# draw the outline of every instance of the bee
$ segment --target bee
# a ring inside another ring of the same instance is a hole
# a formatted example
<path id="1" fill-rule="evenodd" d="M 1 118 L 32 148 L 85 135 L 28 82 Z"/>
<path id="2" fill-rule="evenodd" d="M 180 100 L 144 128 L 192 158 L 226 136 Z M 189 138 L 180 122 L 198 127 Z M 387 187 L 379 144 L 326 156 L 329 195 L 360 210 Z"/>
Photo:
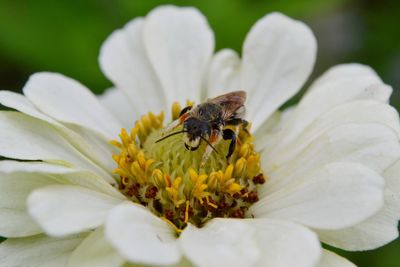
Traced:
<path id="1" fill-rule="evenodd" d="M 245 129 L 249 122 L 244 120 L 246 95 L 246 91 L 235 91 L 207 100 L 203 103 L 193 106 L 188 106 L 182 109 L 177 120 L 174 121 L 166 127 L 165 133 L 169 133 L 174 129 L 183 124 L 183 130 L 171 133 L 157 140 L 156 143 L 177 134 L 184 133 L 184 144 L 186 148 L 191 151 L 197 150 L 203 141 L 208 143 L 202 158 L 202 167 L 213 150 L 218 153 L 214 146 L 222 139 L 231 141 L 229 147 L 226 157 L 228 162 L 236 147 L 237 137 L 235 132 L 231 129 L 224 127 L 229 126 L 236 126 L 243 125 Z"/>

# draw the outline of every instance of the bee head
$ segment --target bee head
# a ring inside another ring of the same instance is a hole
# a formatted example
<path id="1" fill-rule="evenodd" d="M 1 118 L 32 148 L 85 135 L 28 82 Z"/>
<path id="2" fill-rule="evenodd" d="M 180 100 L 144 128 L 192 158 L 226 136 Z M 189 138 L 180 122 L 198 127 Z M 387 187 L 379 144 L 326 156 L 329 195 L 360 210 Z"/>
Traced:
<path id="1" fill-rule="evenodd" d="M 185 131 L 186 135 L 186 143 L 191 147 L 196 147 L 200 144 L 199 143 L 201 137 L 209 136 L 211 133 L 211 128 L 209 124 L 209 123 L 203 121 L 193 117 L 188 119 L 184 122 L 184 125 L 183 130 Z"/>

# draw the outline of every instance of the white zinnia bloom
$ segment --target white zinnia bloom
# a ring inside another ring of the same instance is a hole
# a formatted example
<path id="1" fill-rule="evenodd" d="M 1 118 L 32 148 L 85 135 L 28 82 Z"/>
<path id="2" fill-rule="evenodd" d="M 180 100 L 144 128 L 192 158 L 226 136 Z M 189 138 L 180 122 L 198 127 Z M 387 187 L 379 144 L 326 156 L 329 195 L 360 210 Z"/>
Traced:
<path id="1" fill-rule="evenodd" d="M 8 238 L 0 247 L 0 266 L 20 266 L 117 267 L 128 263 L 163 266 L 235 267 L 276 266 L 354 266 L 349 261 L 321 248 L 320 241 L 345 250 L 365 250 L 377 248 L 398 237 L 397 223 L 400 218 L 400 127 L 398 113 L 387 103 L 392 91 L 368 66 L 349 64 L 333 67 L 313 83 L 304 97 L 296 106 L 282 112 L 277 109 L 301 89 L 311 72 L 315 61 L 316 41 L 310 29 L 304 24 L 277 13 L 266 15 L 255 24 L 245 39 L 241 59 L 233 50 L 225 49 L 214 54 L 214 38 L 205 18 L 196 9 L 167 6 L 155 9 L 147 17 L 135 19 L 109 37 L 101 49 L 100 58 L 101 68 L 115 86 L 99 98 L 78 82 L 54 73 L 33 74 L 23 89 L 24 95 L 0 91 L 0 104 L 15 110 L 0 112 L 0 155 L 9 159 L 0 162 L 0 235 Z M 116 165 L 111 156 L 119 151 L 107 141 L 117 138 L 121 128 L 131 129 L 135 121 L 148 112 L 168 111 L 175 100 L 183 104 L 188 99 L 200 104 L 204 99 L 240 89 L 248 92 L 246 119 L 252 122 L 256 150 L 261 154 L 262 170 L 269 180 L 258 189 L 260 199 L 247 211 L 255 218 L 241 219 L 223 218 L 211 219 L 201 229 L 189 223 L 178 238 L 173 226 L 119 192 L 115 184 L 119 177 L 113 173 Z"/>

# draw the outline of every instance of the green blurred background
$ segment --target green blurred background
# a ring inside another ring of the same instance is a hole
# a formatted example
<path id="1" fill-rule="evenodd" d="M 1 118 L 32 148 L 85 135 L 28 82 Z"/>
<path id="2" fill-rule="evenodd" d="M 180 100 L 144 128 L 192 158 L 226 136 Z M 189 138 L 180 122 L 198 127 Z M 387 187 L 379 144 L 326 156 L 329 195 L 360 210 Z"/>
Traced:
<path id="1" fill-rule="evenodd" d="M 101 74 L 98 64 L 97 57 L 101 44 L 112 31 L 122 26 L 131 19 L 137 16 L 143 16 L 156 6 L 169 3 L 178 5 L 195 6 L 204 13 L 215 32 L 217 49 L 228 47 L 240 51 L 243 40 L 249 29 L 257 19 L 272 11 L 279 11 L 306 22 L 313 30 L 318 40 L 319 48 L 317 62 L 313 77 L 317 76 L 331 66 L 339 63 L 358 62 L 370 65 L 375 69 L 386 83 L 392 85 L 394 89 L 392 103 L 400 110 L 400 1 L 380 0 L 290 0 L 183 0 L 179 1 L 143 0 L 27 0 L 0 0 L 0 89 L 20 91 L 30 74 L 39 71 L 50 71 L 59 72 L 83 82 L 96 93 L 100 93 L 111 84 Z M 352 253 L 337 251 L 360 266 L 400 267 L 400 241 L 398 240 L 375 251 Z"/>

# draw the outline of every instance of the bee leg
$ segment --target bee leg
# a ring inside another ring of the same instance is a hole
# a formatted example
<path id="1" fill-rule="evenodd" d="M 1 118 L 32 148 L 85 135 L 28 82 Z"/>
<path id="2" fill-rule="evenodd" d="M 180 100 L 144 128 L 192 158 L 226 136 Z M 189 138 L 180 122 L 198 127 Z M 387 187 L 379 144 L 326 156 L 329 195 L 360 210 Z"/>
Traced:
<path id="1" fill-rule="evenodd" d="M 192 106 L 186 106 L 186 107 L 182 109 L 179 115 L 179 117 L 180 117 L 192 109 Z"/>
<path id="2" fill-rule="evenodd" d="M 236 126 L 242 124 L 244 120 L 239 118 L 234 118 L 232 119 L 231 119 L 225 122 L 225 126 L 226 125 Z"/>
<path id="3" fill-rule="evenodd" d="M 249 124 L 250 123 L 246 120 L 242 120 L 242 124 L 244 131 L 247 131 L 245 132 L 249 133 L 247 129 L 247 128 Z"/>
<path id="4" fill-rule="evenodd" d="M 233 118 L 233 119 L 226 121 L 225 125 L 229 125 L 236 126 L 242 124 L 243 130 L 248 134 L 250 134 L 248 130 L 247 129 L 248 124 L 249 126 L 249 122 L 246 120 L 238 118 Z"/>
<path id="5" fill-rule="evenodd" d="M 236 134 L 233 130 L 229 129 L 225 129 L 224 131 L 223 129 L 223 139 L 226 140 L 231 140 L 229 147 L 228 153 L 226 157 L 229 163 L 229 160 L 234 151 L 236 146 L 236 142 L 237 138 L 236 139 Z"/>
<path id="6" fill-rule="evenodd" d="M 167 126 L 163 132 L 163 135 L 171 131 L 179 126 L 189 118 L 189 114 L 187 113 L 185 113 L 176 120 L 172 122 Z"/>
<path id="7" fill-rule="evenodd" d="M 211 135 L 209 139 L 209 143 L 214 146 L 220 141 L 220 131 L 218 130 L 212 130 L 212 131 Z M 203 155 L 202 160 L 201 166 L 204 166 L 209 156 L 213 150 L 213 148 L 209 145 L 208 144 Z"/>

